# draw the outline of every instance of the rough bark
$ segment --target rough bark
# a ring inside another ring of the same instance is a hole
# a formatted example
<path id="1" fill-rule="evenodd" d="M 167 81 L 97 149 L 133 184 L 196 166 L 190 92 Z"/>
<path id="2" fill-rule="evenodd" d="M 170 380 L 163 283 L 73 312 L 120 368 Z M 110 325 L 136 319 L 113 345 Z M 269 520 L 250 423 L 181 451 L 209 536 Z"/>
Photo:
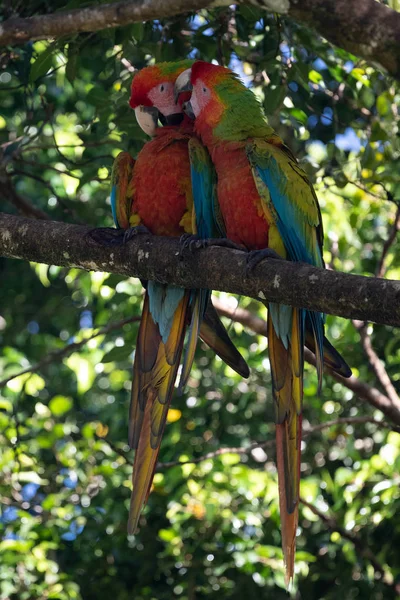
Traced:
<path id="1" fill-rule="evenodd" d="M 358 56 L 380 64 L 394 76 L 400 79 L 400 14 L 375 0 L 249 0 L 249 3 L 262 7 L 266 10 L 288 15 L 296 20 L 309 26 L 332 43 Z M 27 18 L 12 18 L 0 25 L 0 45 L 25 43 L 30 40 L 54 38 L 75 33 L 93 31 L 125 25 L 135 22 L 170 17 L 186 12 L 214 6 L 226 6 L 233 3 L 228 0 L 131 0 L 94 6 Z"/>
<path id="2" fill-rule="evenodd" d="M 251 275 L 246 275 L 246 252 L 217 247 L 212 247 L 194 252 L 186 251 L 181 258 L 179 240 L 143 235 L 123 246 L 107 247 L 96 242 L 88 234 L 91 228 L 57 222 L 33 220 L 0 213 L 0 256 L 98 271 L 105 271 L 173 284 L 188 288 L 208 288 L 249 296 L 262 301 L 272 301 L 310 309 L 344 317 L 400 326 L 400 282 L 347 274 L 316 268 L 306 264 L 274 259 L 265 260 L 259 264 Z"/>
<path id="3" fill-rule="evenodd" d="M 400 79 L 400 14 L 375 0 L 290 0 L 290 16 L 314 29 L 333 44 L 369 61 L 379 63 L 395 77 Z"/>

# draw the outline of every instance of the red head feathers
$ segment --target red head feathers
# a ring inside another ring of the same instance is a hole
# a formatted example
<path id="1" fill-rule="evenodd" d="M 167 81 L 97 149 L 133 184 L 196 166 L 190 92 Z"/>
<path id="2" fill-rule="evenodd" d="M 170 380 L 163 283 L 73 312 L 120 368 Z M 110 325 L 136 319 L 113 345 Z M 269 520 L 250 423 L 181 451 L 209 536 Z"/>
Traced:
<path id="1" fill-rule="evenodd" d="M 153 66 L 147 67 L 141 70 L 134 76 L 131 89 L 131 97 L 129 103 L 132 108 L 140 106 L 154 106 L 154 100 L 151 93 L 156 87 L 159 94 L 163 93 L 167 87 L 173 90 L 173 86 L 180 73 L 187 69 L 192 65 L 193 61 L 189 60 L 185 60 L 173 63 L 159 63 Z"/>

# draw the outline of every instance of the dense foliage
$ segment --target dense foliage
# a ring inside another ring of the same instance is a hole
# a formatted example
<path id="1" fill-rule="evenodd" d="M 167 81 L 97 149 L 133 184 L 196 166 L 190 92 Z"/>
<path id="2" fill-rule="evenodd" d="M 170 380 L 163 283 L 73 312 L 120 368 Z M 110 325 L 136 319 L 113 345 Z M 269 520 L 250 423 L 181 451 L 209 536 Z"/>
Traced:
<path id="1" fill-rule="evenodd" d="M 274 446 L 236 451 L 274 438 L 273 411 L 266 339 L 233 322 L 229 331 L 251 367 L 251 378 L 245 382 L 200 344 L 187 391 L 173 401 L 160 456 L 161 464 L 138 535 L 126 538 L 132 456 L 126 445 L 131 366 L 141 306 L 141 283 L 111 275 L 0 259 L 0 379 L 5 380 L 25 369 L 26 373 L 0 384 L 0 494 L 3 512 L 0 521 L 0 596 L 1 600 L 131 598 L 136 600 L 286 598 L 280 540 Z M 17 212 L 23 198 L 25 215 L 38 208 L 52 219 L 112 226 L 108 187 L 112 160 L 121 149 L 136 154 L 146 139 L 127 104 L 133 72 L 155 60 L 175 60 L 188 56 L 228 63 L 242 75 L 260 99 L 271 122 L 295 152 L 314 183 L 319 197 L 325 226 L 325 260 L 330 267 L 349 272 L 400 278 L 400 244 L 395 239 L 381 260 L 396 217 L 400 195 L 399 86 L 374 67 L 332 46 L 297 24 L 244 6 L 203 12 L 162 22 L 140 23 L 122 28 L 1 50 L 0 189 L 2 211 Z M 305 501 L 300 516 L 297 559 L 299 598 L 370 598 L 374 600 L 396 598 L 395 583 L 400 581 L 400 436 L 391 423 L 351 422 L 354 417 L 383 418 L 381 413 L 327 376 L 319 398 L 315 370 L 306 364 L 304 415 L 306 428 L 339 418 L 351 419 L 311 433 L 304 440 L 301 494 Z M 361 344 L 358 328 L 343 319 L 327 317 L 328 335 L 362 381 L 382 389 Z M 400 387 L 400 333 L 388 327 L 368 325 L 367 333 L 397 391 Z M 227 305 L 239 305 L 265 318 L 265 308 L 251 300 L 219 294 Z M 49 3 L 31 0 L 20 6 L 22 16 L 49 11 Z M 194 464 L 189 461 L 225 447 L 234 449 Z M 52 11 L 67 5 L 59 0 L 50 4 Z"/>

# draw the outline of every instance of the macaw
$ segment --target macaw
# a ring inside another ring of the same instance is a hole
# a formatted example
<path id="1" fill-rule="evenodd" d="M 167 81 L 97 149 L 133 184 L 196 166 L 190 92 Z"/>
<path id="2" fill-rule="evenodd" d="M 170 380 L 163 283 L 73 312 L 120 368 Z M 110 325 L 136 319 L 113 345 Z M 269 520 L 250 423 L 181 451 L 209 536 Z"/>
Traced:
<path id="1" fill-rule="evenodd" d="M 288 260 L 306 262 L 322 268 L 324 264 L 322 255 L 323 233 L 321 214 L 314 189 L 292 153 L 266 121 L 261 106 L 252 91 L 246 88 L 235 73 L 227 68 L 201 61 L 197 61 L 177 78 L 174 94 L 191 91 L 191 97 L 184 108 L 195 120 L 194 130 L 208 149 L 217 174 L 217 195 L 228 238 L 251 252 L 249 264 L 254 267 L 263 257 L 274 254 Z M 324 321 L 323 314 L 269 302 L 267 328 L 272 384 L 275 408 L 277 462 L 283 550 L 287 585 L 294 577 L 295 541 L 298 518 L 302 416 L 304 345 L 305 341 L 316 355 L 319 386 L 321 382 L 324 361 L 330 367 L 347 377 L 351 375 L 349 367 L 324 337 Z"/>
<path id="2" fill-rule="evenodd" d="M 128 237 L 145 229 L 155 235 L 176 237 L 186 233 L 207 237 L 215 237 L 218 219 L 214 213 L 215 174 L 207 152 L 193 133 L 192 123 L 182 112 L 182 103 L 176 105 L 174 97 L 174 83 L 178 75 L 190 65 L 193 61 L 182 61 L 178 63 L 162 63 L 142 69 L 133 79 L 130 102 L 140 126 L 153 139 L 145 144 L 135 160 L 126 152 L 119 154 L 113 166 L 111 198 L 112 212 L 117 227 L 126 229 Z M 187 290 L 174 286 L 150 281 L 145 284 L 146 290 L 134 361 L 129 426 L 129 445 L 136 450 L 133 472 L 133 490 L 131 498 L 128 532 L 135 533 L 140 514 L 150 492 L 162 436 L 184 346 L 186 330 L 189 329 L 180 382 L 180 389 L 186 384 L 193 361 L 198 335 L 228 364 L 245 378 L 249 375 L 247 364 L 232 343 L 211 303 L 209 290 Z M 166 126 L 158 127 L 158 118 Z"/>

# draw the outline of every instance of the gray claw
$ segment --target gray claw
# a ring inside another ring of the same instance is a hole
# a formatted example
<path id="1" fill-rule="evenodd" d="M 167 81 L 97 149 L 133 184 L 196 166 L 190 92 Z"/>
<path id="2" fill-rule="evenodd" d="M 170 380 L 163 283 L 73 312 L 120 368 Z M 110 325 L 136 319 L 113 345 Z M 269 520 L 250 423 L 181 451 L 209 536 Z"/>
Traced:
<path id="1" fill-rule="evenodd" d="M 281 259 L 283 258 L 273 250 L 269 248 L 264 248 L 266 249 L 262 249 L 249 252 L 246 259 L 247 262 L 246 267 L 246 276 L 252 273 L 252 272 L 257 266 L 261 262 L 265 259 Z"/>
<path id="2" fill-rule="evenodd" d="M 139 225 L 135 227 L 131 227 L 125 231 L 123 238 L 123 244 L 127 243 L 138 235 L 148 234 L 152 234 L 151 233 L 147 227 L 143 225 Z"/>

